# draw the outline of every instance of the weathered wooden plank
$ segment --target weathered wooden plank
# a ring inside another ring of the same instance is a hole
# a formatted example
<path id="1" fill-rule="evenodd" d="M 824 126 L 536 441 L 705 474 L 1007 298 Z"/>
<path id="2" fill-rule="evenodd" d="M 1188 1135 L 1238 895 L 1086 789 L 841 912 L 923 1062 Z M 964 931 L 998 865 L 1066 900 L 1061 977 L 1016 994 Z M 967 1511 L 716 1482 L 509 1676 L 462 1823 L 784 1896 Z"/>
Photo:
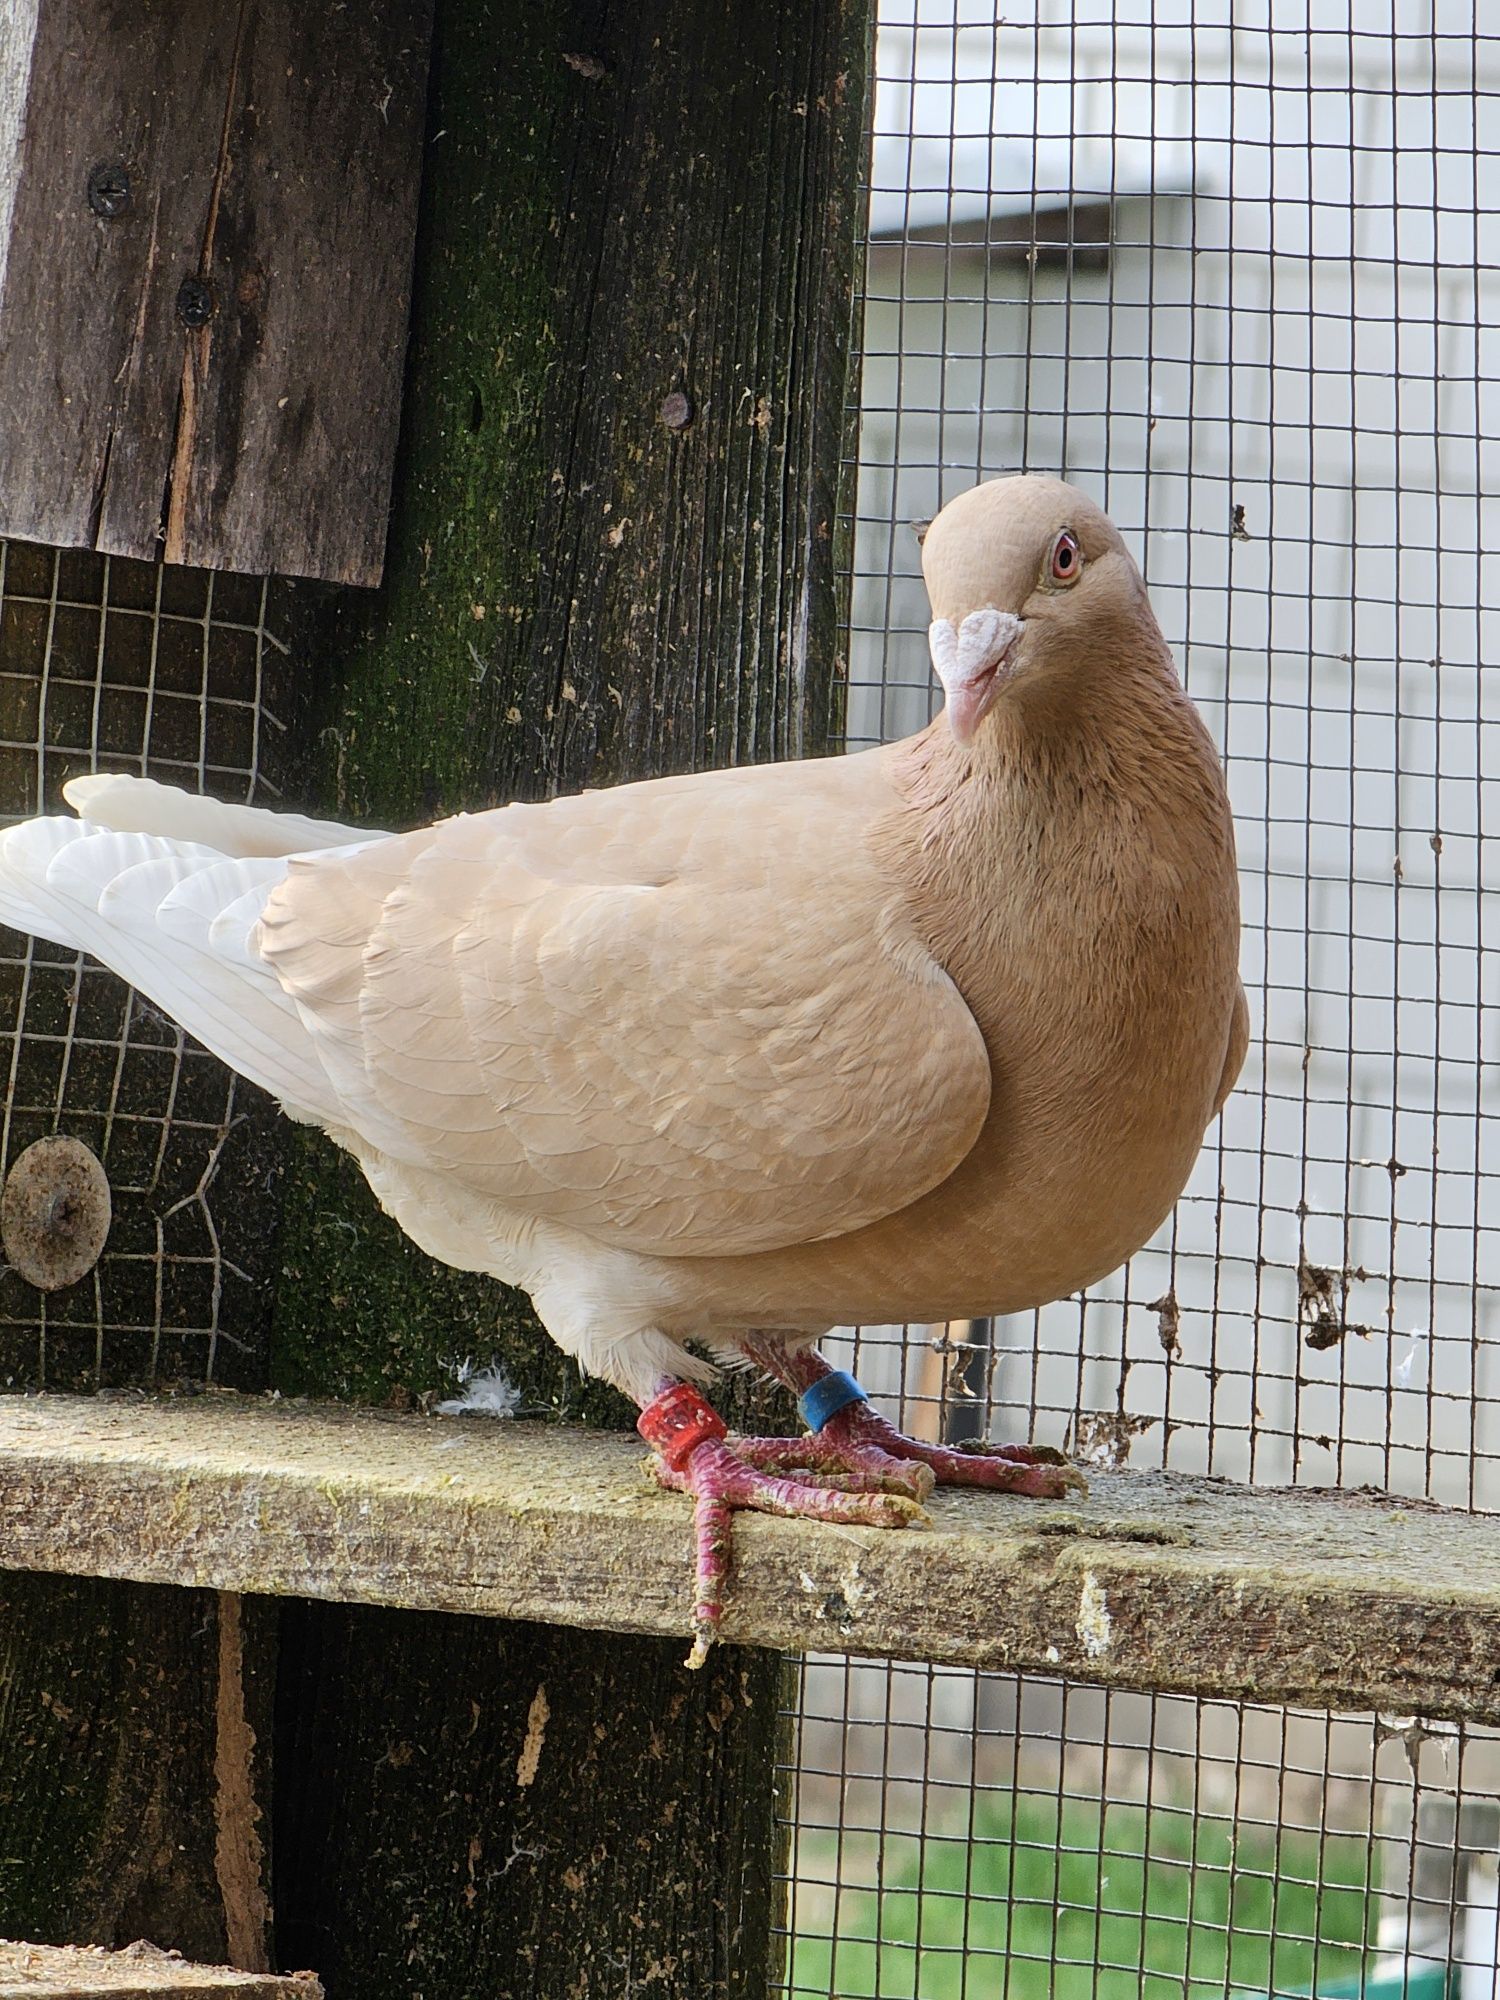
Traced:
<path id="1" fill-rule="evenodd" d="M 380 0 L 361 8 L 303 8 L 293 0 L 150 0 L 122 9 L 100 0 L 41 0 L 7 25 L 0 58 L 0 258 L 0 534 L 196 564 L 372 583 L 380 576 L 396 436 L 418 186 L 430 0 Z"/>
<path id="2" fill-rule="evenodd" d="M 447 0 L 436 16 L 431 124 L 396 506 L 385 587 L 331 620 L 312 683 L 310 805 L 384 824 L 681 768 L 827 747 L 840 661 L 832 507 L 846 399 L 870 0 L 651 0 L 626 8 L 559 0 L 520 10 L 489 0 Z M 288 1949 L 359 2000 L 469 2000 L 476 1992 L 524 1992 L 530 2000 L 681 1990 L 700 2000 L 761 2000 L 778 1975 L 776 1770 L 786 1725 L 787 1670 L 777 1655 L 726 1645 L 700 1677 L 686 1675 L 678 1621 L 664 1640 L 327 1604 L 283 1621 L 278 1910 Z M 529 1405 L 629 1426 L 635 1413 L 610 1389 L 581 1382 L 514 1293 L 422 1258 L 377 1208 L 348 1162 L 301 1129 L 290 1143 L 271 1372 L 277 1386 L 387 1399 L 434 1387 L 457 1355 L 499 1356 Z M 512 1745 L 544 1684 L 550 1743 L 533 1784 L 520 1785 Z"/>
<path id="3" fill-rule="evenodd" d="M 184 337 L 174 315 L 175 290 L 196 266 L 223 118 L 223 82 L 233 53 L 234 17 L 222 6 L 155 3 L 111 11 L 111 32 L 102 33 L 104 8 L 90 0 L 38 0 L 30 48 L 11 59 L 26 78 L 17 95 L 4 292 L 0 296 L 0 534 L 65 546 L 104 546 L 114 553 L 153 557 L 160 553 L 161 508 L 171 465 Z M 129 204 L 113 218 L 96 213 L 89 200 L 89 173 L 102 164 L 129 170 Z M 131 494 L 135 518 L 110 494 Z"/>
<path id="4" fill-rule="evenodd" d="M 72 1576 L 0 1574 L 0 1930 L 47 1942 L 125 1946 L 144 1936 L 208 1962 L 232 1956 L 252 1971 L 270 1963 L 269 1826 L 266 1759 L 270 1738 L 270 1648 L 276 1608 L 266 1602 Z"/>
<path id="5" fill-rule="evenodd" d="M 764 1658 L 725 1646 L 700 1674 L 683 1671 L 681 1640 L 596 1639 L 559 1626 L 291 1600 L 283 1618 L 279 1752 L 285 1777 L 277 1826 L 277 1934 L 284 1959 L 315 1965 L 333 1996 L 558 1996 L 651 1994 L 765 2000 L 777 1897 L 760 1790 L 786 1750 L 759 1719 Z"/>
<path id="6" fill-rule="evenodd" d="M 365 0 L 357 7 L 309 7 L 304 0 L 257 0 L 242 6 L 198 274 L 213 295 L 214 317 L 184 337 L 182 389 L 163 552 L 170 561 L 373 585 L 382 573 L 407 330 L 431 24 L 431 0 Z"/>
<path id="7" fill-rule="evenodd" d="M 1360 1493 L 1254 1489 L 1164 1473 L 1096 1473 L 1088 1500 L 1054 1504 L 948 1492 L 934 1499 L 930 1530 L 900 1534 L 742 1516 L 725 1635 L 742 1645 L 839 1651 L 1064 1674 L 1116 1686 L 1500 1721 L 1500 1520 Z M 219 1396 L 175 1403 L 9 1398 L 0 1403 L 0 1564 L 677 1637 L 687 1631 L 691 1570 L 687 1506 L 647 1484 L 632 1440 L 550 1427 L 439 1419 Z"/>
<path id="8" fill-rule="evenodd" d="M 321 2000 L 322 1988 L 312 1974 L 270 1975 L 247 1973 L 230 1967 L 198 1965 L 144 1942 L 116 1952 L 90 1947 L 53 1947 L 0 1939 L 0 2000 L 90 2000 L 90 1996 L 109 1995 L 114 2000 L 180 2000 L 180 1996 L 210 1994 L 231 1996 L 231 2000 Z"/>

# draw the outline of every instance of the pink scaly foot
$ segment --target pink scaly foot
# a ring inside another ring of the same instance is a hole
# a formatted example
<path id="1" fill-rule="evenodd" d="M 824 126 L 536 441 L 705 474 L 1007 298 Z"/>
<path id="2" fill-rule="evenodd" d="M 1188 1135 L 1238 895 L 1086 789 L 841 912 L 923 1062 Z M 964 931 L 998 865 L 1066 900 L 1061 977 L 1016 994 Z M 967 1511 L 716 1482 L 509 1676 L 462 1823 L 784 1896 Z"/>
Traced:
<path id="1" fill-rule="evenodd" d="M 1039 1498 L 1059 1498 L 1088 1491 L 1085 1478 L 1054 1449 L 1024 1445 L 934 1446 L 906 1436 L 875 1411 L 852 1376 L 834 1369 L 813 1347 L 792 1349 L 773 1339 L 745 1343 L 745 1353 L 798 1394 L 799 1406 L 814 1435 L 789 1445 L 785 1440 L 737 1439 L 735 1449 L 747 1462 L 763 1468 L 809 1462 L 795 1454 L 817 1450 L 820 1462 L 839 1465 L 849 1471 L 890 1472 L 902 1465 L 928 1467 L 935 1483 L 970 1486 Z"/>
<path id="2" fill-rule="evenodd" d="M 738 1442 L 726 1444 L 726 1425 L 689 1383 L 669 1382 L 642 1410 L 637 1429 L 656 1448 L 650 1474 L 664 1487 L 695 1497 L 696 1581 L 692 1650 L 685 1664 L 691 1669 L 703 1666 L 721 1621 L 733 1511 L 747 1509 L 851 1525 L 897 1528 L 924 1521 L 921 1480 L 912 1476 L 914 1469 L 899 1465 L 854 1469 L 816 1464 L 802 1476 L 777 1476 L 749 1464 L 738 1455 Z"/>

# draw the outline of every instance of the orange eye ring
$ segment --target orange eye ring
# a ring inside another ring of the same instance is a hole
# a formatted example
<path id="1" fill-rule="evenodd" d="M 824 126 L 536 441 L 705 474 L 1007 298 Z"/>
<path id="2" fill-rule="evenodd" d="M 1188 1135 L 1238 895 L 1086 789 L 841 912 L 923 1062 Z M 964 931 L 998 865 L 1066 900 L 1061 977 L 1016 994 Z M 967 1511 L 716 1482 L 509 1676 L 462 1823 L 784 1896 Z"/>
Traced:
<path id="1" fill-rule="evenodd" d="M 1057 538 L 1052 549 L 1050 561 L 1050 574 L 1053 581 L 1065 585 L 1073 585 L 1081 571 L 1083 564 L 1082 552 L 1078 540 L 1071 530 L 1064 529 Z"/>

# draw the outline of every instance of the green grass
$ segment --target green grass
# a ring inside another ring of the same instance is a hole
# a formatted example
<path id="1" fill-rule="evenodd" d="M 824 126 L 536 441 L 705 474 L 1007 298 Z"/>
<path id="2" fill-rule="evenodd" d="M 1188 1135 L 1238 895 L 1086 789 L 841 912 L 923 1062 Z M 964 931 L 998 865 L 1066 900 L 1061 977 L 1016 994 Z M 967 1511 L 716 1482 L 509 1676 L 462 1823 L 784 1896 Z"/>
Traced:
<path id="1" fill-rule="evenodd" d="M 1377 1914 L 1364 1840 L 1240 1829 L 1227 1820 L 1124 1804 L 1096 1805 L 1024 1795 L 1017 1802 L 986 1801 L 973 1825 L 926 1836 L 845 1831 L 841 1850 L 834 1835 L 809 1830 L 799 1838 L 797 1932 L 792 1941 L 790 1992 L 799 2000 L 1112 2000 L 1209 2000 L 1216 1995 L 1291 1995 L 1358 1979 Z"/>

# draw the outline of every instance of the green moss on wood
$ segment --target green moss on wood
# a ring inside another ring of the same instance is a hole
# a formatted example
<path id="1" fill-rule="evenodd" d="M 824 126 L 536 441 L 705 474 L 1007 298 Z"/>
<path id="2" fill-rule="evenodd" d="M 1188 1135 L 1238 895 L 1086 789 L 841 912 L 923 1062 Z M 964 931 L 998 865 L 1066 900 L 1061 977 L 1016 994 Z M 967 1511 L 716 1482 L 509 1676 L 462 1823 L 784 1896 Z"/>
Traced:
<path id="1" fill-rule="evenodd" d="M 525 1384 L 525 1413 L 616 1426 L 633 1418 L 628 1404 L 606 1385 L 581 1379 L 575 1365 L 540 1331 L 525 1297 L 476 1274 L 459 1272 L 426 1257 L 376 1205 L 355 1162 L 318 1136 L 300 1130 L 291 1136 L 274 1355 L 277 1386 L 288 1394 L 329 1396 L 403 1408 L 435 1393 L 451 1393 L 459 1364 L 497 1362 L 511 1381 Z"/>
<path id="2" fill-rule="evenodd" d="M 344 593 L 318 633 L 307 789 L 316 805 L 363 822 L 401 826 L 453 811 L 683 768 L 827 749 L 842 671 L 833 541 L 850 356 L 854 225 L 868 25 L 862 5 L 758 8 L 666 0 L 617 19 L 554 1 L 525 13 L 470 0 L 440 8 L 402 445 L 384 587 L 367 598 Z M 536 1409 L 625 1424 L 629 1407 L 560 1360 L 519 1295 L 429 1263 L 379 1214 L 356 1169 L 313 1133 L 290 1137 L 272 1379 L 285 1390 L 388 1401 L 446 1386 L 454 1360 L 497 1357 Z M 660 408 L 673 391 L 689 398 L 691 422 L 669 429 Z"/>

